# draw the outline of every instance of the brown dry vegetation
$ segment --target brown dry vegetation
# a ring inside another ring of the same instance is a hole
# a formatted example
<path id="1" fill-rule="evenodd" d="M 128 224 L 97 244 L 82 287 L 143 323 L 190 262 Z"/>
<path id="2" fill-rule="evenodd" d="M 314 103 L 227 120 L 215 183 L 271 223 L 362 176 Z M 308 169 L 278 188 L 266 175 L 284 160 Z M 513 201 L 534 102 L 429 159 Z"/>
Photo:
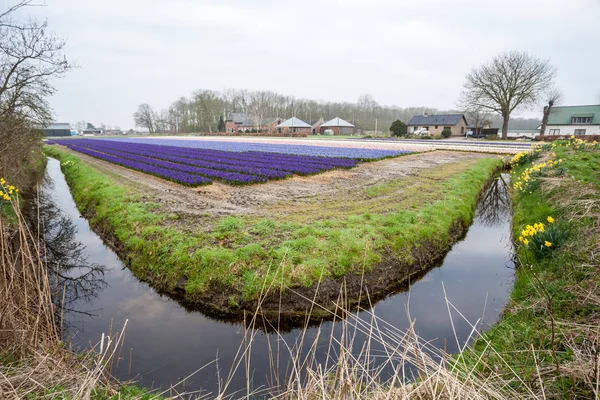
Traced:
<path id="1" fill-rule="evenodd" d="M 17 197 L 11 201 L 12 216 L 7 218 L 7 214 L 0 214 L 0 398 L 5 399 L 33 399 L 50 398 L 89 399 L 92 393 L 101 397 L 115 392 L 109 383 L 106 367 L 110 364 L 121 341 L 123 332 L 107 337 L 101 348 L 88 354 L 78 355 L 64 348 L 60 335 L 60 322 L 56 320 L 57 313 L 52 298 L 52 290 L 44 257 L 43 241 L 33 235 L 20 211 Z"/>

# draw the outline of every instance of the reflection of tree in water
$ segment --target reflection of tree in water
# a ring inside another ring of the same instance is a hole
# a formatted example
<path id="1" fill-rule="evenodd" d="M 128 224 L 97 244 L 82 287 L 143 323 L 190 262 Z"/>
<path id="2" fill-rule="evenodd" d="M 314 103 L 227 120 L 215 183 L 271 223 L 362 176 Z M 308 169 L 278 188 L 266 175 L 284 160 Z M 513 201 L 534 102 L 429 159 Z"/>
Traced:
<path id="1" fill-rule="evenodd" d="M 39 235 L 43 248 L 43 255 L 48 267 L 49 277 L 53 291 L 53 300 L 57 307 L 57 313 L 78 313 L 92 316 L 93 311 L 82 311 L 77 305 L 82 302 L 90 303 L 107 284 L 104 279 L 104 266 L 88 262 L 84 252 L 86 247 L 80 242 L 76 240 L 77 229 L 70 218 L 62 213 L 44 191 L 40 190 L 38 201 L 32 208 L 33 217 L 30 221 L 39 221 L 39 225 L 33 222 L 31 229 Z M 44 183 L 47 186 L 52 184 L 47 177 Z"/>
<path id="2" fill-rule="evenodd" d="M 485 226 L 497 226 L 508 220 L 510 217 L 511 206 L 510 199 L 507 188 L 508 188 L 507 180 L 509 176 L 507 174 L 503 174 L 495 179 L 485 188 L 480 197 L 477 207 L 477 220 Z"/>

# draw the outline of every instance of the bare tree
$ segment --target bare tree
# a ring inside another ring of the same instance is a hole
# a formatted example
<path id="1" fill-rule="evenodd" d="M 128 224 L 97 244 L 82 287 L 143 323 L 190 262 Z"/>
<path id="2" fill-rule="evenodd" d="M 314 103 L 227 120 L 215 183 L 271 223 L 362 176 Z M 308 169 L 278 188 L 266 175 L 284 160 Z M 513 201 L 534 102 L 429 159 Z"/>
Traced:
<path id="1" fill-rule="evenodd" d="M 509 120 L 512 112 L 519 108 L 527 108 L 535 105 L 543 94 L 552 84 L 555 75 L 555 71 L 548 61 L 536 57 L 523 52 L 511 51 L 495 56 L 491 62 L 474 69 L 467 75 L 461 95 L 460 104 L 466 109 L 483 109 L 500 114 L 503 118 L 502 133 L 502 139 L 507 138 Z"/>
<path id="2" fill-rule="evenodd" d="M 13 18 L 13 13 L 22 8 L 33 5 L 32 0 L 22 0 L 0 14 L 0 114 L 5 115 L 21 115 L 43 125 L 49 122 L 52 117 L 46 98 L 55 92 L 55 88 L 50 84 L 50 80 L 55 77 L 61 76 L 73 67 L 61 53 L 66 42 L 47 32 L 47 21 L 40 22 L 30 19 L 23 21 L 18 21 Z"/>
<path id="3" fill-rule="evenodd" d="M 140 127 L 148 129 L 149 133 L 155 133 L 155 113 L 148 103 L 144 103 L 139 106 L 137 111 L 133 115 L 134 120 L 136 127 Z"/>
<path id="4" fill-rule="evenodd" d="M 550 113 L 554 105 L 560 103 L 563 96 L 561 91 L 557 89 L 550 89 L 546 95 L 547 104 L 543 107 L 543 116 L 540 131 L 540 136 L 544 136 L 545 132 L 548 122 Z"/>
<path id="5" fill-rule="evenodd" d="M 261 124 L 263 120 L 268 116 L 269 111 L 271 107 L 273 97 L 271 92 L 263 91 L 256 92 L 252 92 L 250 95 L 250 103 L 248 108 L 250 116 L 257 127 L 261 130 Z"/>
<path id="6" fill-rule="evenodd" d="M 465 116 L 470 125 L 475 127 L 476 130 L 485 126 L 490 120 L 490 113 L 484 109 L 480 108 L 473 109 L 465 111 Z"/>
<path id="7" fill-rule="evenodd" d="M 33 186 L 31 172 L 27 165 L 36 165 L 36 157 L 40 157 L 42 131 L 38 128 L 52 121 L 52 113 L 47 101 L 47 97 L 55 93 L 55 88 L 51 85 L 53 78 L 60 77 L 72 67 L 62 52 L 65 42 L 47 31 L 47 21 L 39 22 L 33 19 L 21 19 L 16 17 L 16 11 L 35 5 L 32 0 L 20 0 L 5 8 L 5 2 L 0 2 L 0 154 L 11 157 L 0 157 L 0 175 L 18 182 L 24 191 Z"/>

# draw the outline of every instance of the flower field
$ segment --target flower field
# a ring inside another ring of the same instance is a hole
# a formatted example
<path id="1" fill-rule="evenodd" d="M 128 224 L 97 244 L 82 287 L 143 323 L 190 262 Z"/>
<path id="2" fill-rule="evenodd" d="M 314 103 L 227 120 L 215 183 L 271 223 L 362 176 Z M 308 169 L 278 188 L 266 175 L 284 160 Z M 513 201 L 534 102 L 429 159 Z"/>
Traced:
<path id="1" fill-rule="evenodd" d="M 262 152 L 323 157 L 331 157 L 346 158 L 362 160 L 375 160 L 389 157 L 393 157 L 411 152 L 406 150 L 390 150 L 367 148 L 349 148 L 337 146 L 312 145 L 265 143 L 230 141 L 196 140 L 174 139 L 132 138 L 116 139 L 121 142 L 157 144 L 171 146 L 205 149 L 217 150 L 233 152 Z"/>
<path id="2" fill-rule="evenodd" d="M 354 153 L 354 157 L 350 157 L 353 149 L 343 149 L 344 157 L 338 156 L 283 154 L 284 153 L 259 151 L 238 146 L 235 150 L 223 150 L 196 148 L 110 140 L 81 139 L 73 140 L 66 139 L 47 142 L 62 145 L 81 153 L 119 165 L 183 184 L 193 186 L 208 184 L 215 180 L 231 184 L 245 184 L 260 183 L 276 179 L 282 179 L 295 175 L 311 175 L 334 169 L 355 167 L 361 160 L 395 156 L 406 152 L 375 151 L 358 149 Z"/>

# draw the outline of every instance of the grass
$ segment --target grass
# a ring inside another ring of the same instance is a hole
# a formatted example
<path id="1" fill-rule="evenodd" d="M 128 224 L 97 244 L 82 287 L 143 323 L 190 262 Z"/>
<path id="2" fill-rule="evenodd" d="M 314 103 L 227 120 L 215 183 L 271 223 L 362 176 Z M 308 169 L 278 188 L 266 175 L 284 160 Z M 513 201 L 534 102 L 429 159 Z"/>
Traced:
<path id="1" fill-rule="evenodd" d="M 525 245 L 519 245 L 516 254 L 519 264 L 509 305 L 502 320 L 475 344 L 473 352 L 465 356 L 482 372 L 511 376 L 515 370 L 526 381 L 543 390 L 545 396 L 560 398 L 598 398 L 600 339 L 600 298 L 596 295 L 600 278 L 599 266 L 600 246 L 600 178 L 597 170 L 600 165 L 600 148 L 577 149 L 567 146 L 546 146 L 542 156 L 547 159 L 554 151 L 556 160 L 563 159 L 559 166 L 545 171 L 538 179 L 537 188 L 531 191 L 514 191 L 514 222 L 513 234 L 516 242 L 525 226 L 547 221 L 549 215 L 569 231 L 569 238 L 563 246 L 538 260 Z M 531 163 L 516 167 L 512 175 L 515 180 Z M 515 384 L 518 389 L 524 390 L 524 386 Z"/>
<path id="2" fill-rule="evenodd" d="M 64 162 L 71 160 L 75 165 L 62 168 L 78 206 L 102 236 L 115 238 L 136 276 L 146 279 L 150 274 L 155 285 L 164 290 L 171 290 L 183 281 L 188 296 L 205 294 L 216 286 L 229 291 L 228 306 L 256 300 L 264 285 L 279 287 L 309 287 L 327 278 L 336 278 L 361 272 L 359 265 L 369 270 L 390 254 L 408 264 L 415 263 L 411 252 L 426 241 L 442 254 L 451 244 L 450 230 L 457 224 L 468 225 L 473 216 L 477 194 L 493 173 L 503 162 L 497 158 L 484 158 L 473 161 L 450 164 L 382 185 L 365 188 L 358 201 L 341 199 L 334 203 L 315 202 L 298 205 L 280 204 L 277 218 L 238 216 L 205 219 L 206 225 L 183 229 L 180 224 L 171 223 L 174 217 L 157 212 L 157 205 L 120 185 L 114 180 L 82 162 L 78 157 L 54 147 L 46 147 L 46 153 Z"/>

